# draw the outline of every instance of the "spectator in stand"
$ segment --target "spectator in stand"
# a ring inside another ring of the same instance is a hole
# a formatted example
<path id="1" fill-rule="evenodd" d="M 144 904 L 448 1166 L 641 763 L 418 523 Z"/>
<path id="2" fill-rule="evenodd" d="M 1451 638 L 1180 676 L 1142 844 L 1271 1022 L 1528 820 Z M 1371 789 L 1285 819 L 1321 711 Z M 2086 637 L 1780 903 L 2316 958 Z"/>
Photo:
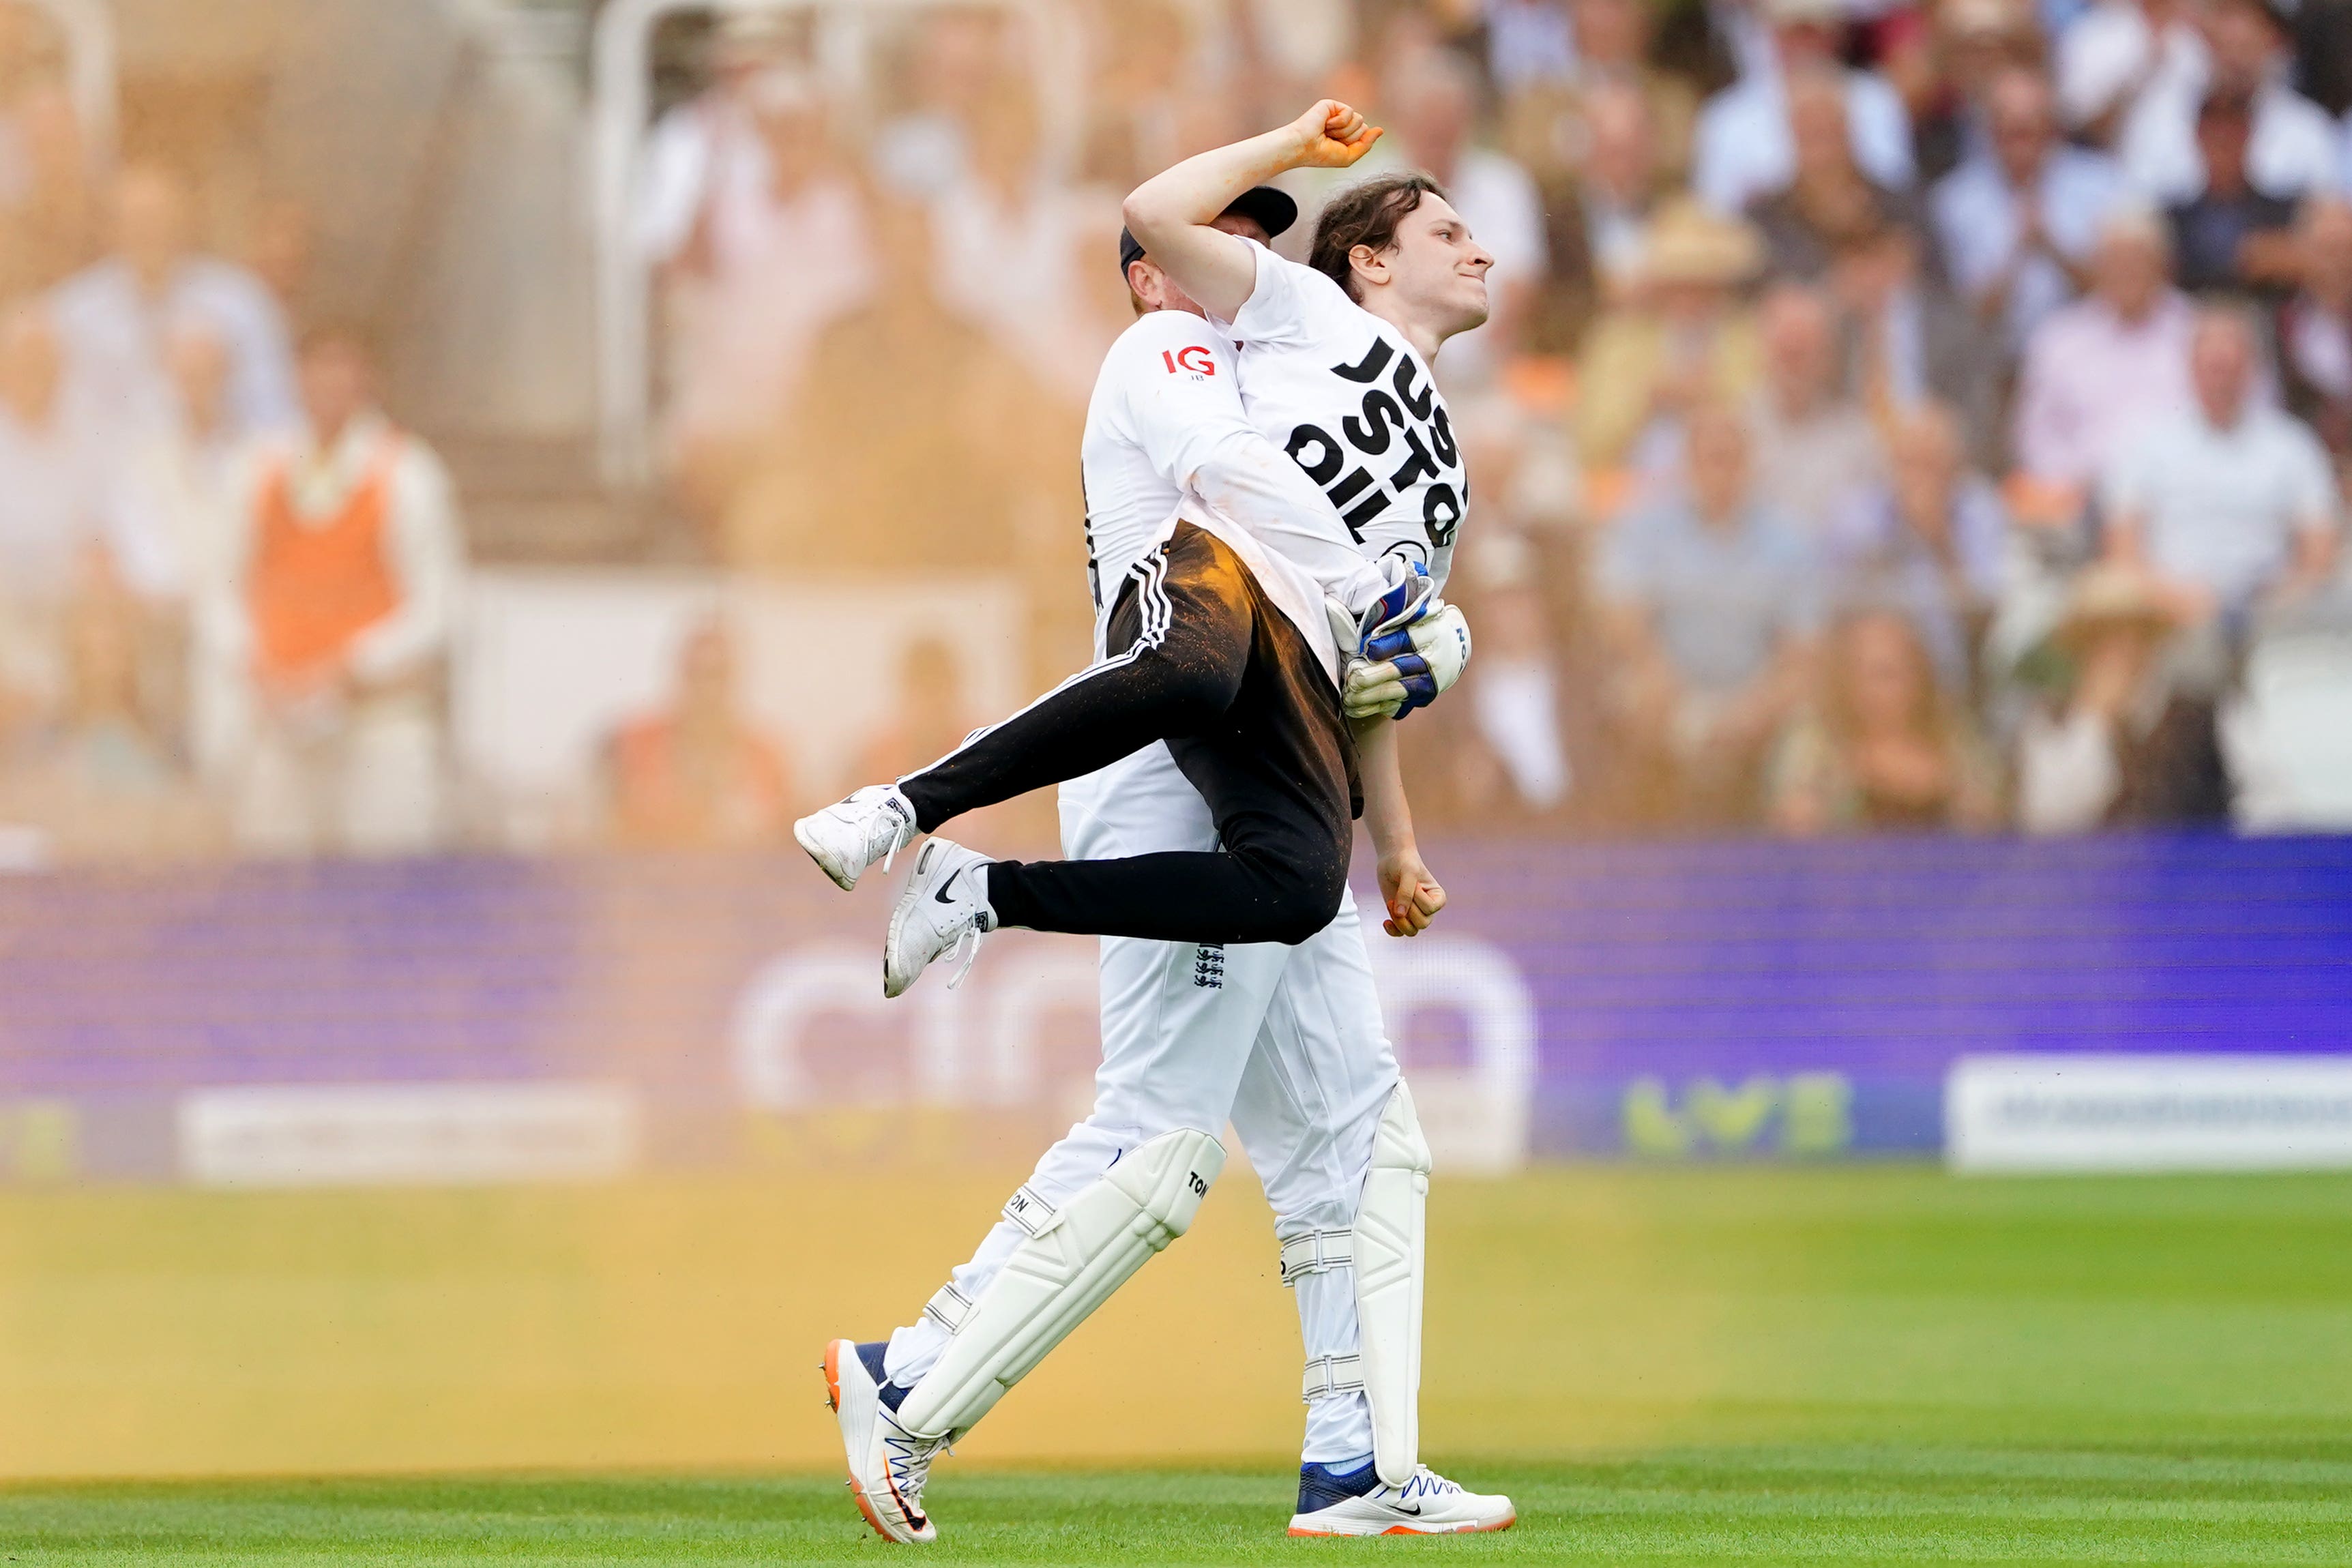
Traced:
<path id="1" fill-rule="evenodd" d="M 2008 354 L 2021 353 L 2035 327 L 2085 287 L 2100 225 L 2121 193 L 2119 172 L 2105 156 L 2067 144 L 2059 137 L 2053 99 L 2047 78 L 2034 68 L 2007 68 L 1992 78 L 1985 96 L 1990 149 L 1969 159 L 1934 188 L 1931 209 L 1948 277 L 1984 321 L 1999 325 Z"/>
<path id="2" fill-rule="evenodd" d="M 1847 95 L 1839 73 L 1816 64 L 1791 71 L 1787 89 L 1788 120 L 1795 152 L 1795 174 L 1785 187 L 1751 202 L 1748 214 L 1765 235 L 1770 271 L 1777 277 L 1817 280 L 1828 271 L 1832 256 L 1853 238 L 1894 224 L 1915 225 L 1920 220 L 1915 198 L 1872 181 L 1857 163 L 1848 129 Z"/>
<path id="3" fill-rule="evenodd" d="M 1725 213 L 1742 211 L 1749 202 L 1785 188 L 1797 173 L 1795 143 L 1789 113 L 1789 85 L 1808 69 L 1831 70 L 1843 87 L 1853 162 L 1874 183 L 1892 189 L 1908 189 L 1915 179 L 1909 122 L 1900 97 L 1883 78 L 1844 68 L 1839 56 L 1845 15 L 1840 0 L 1765 0 L 1774 53 L 1773 68 L 1753 71 L 1709 99 L 1700 116 L 1695 141 L 1693 183 L 1697 193 Z"/>
<path id="4" fill-rule="evenodd" d="M 772 73 L 793 74 L 800 63 L 797 40 L 788 22 L 774 11 L 741 10 L 723 14 L 711 44 L 709 84 L 702 92 L 666 111 L 647 134 L 641 150 L 633 214 L 635 237 L 642 254 L 656 266 L 668 266 L 688 252 L 716 193 L 730 184 L 758 192 L 766 184 L 766 141 L 758 131 L 753 98 L 762 78 Z"/>
<path id="5" fill-rule="evenodd" d="M 1634 298 L 1599 318 L 1580 355 L 1575 422 L 1580 452 L 1588 474 L 1654 467 L 1677 446 L 1684 415 L 1701 401 L 1745 401 L 1761 379 L 1761 352 L 1754 313 L 1743 306 L 1737 293 L 1762 264 L 1761 243 L 1750 225 L 1719 216 L 1686 197 L 1662 205 L 1649 226 Z"/>
<path id="6" fill-rule="evenodd" d="M 1595 131 L 1591 125 L 1593 95 L 1606 89 L 1636 94 L 1653 131 L 1647 156 L 1660 179 L 1679 185 L 1687 176 L 1699 102 L 1689 82 L 1652 64 L 1653 13 L 1646 0 L 1520 0 L 1498 6 L 1490 16 L 1490 73 L 1501 96 L 1501 144 L 1546 186 L 1586 163 Z M 1545 49 L 1514 45 L 1505 17 L 1539 16 L 1551 17 L 1558 45 Z"/>
<path id="7" fill-rule="evenodd" d="M 2001 820 L 1998 767 L 1968 722 L 1966 706 L 1937 681 L 1930 657 L 1911 622 L 1896 611 L 1874 608 L 1843 617 L 1825 638 L 1815 693 L 1779 737 L 1768 771 L 1769 817 L 1776 831 L 1796 836 L 1874 831 L 1990 830 Z"/>
<path id="8" fill-rule="evenodd" d="M 1464 686 L 1468 733 L 1448 747 L 1453 764 L 1452 794 L 1461 820 L 1490 823 L 1552 813 L 1567 802 L 1575 780 L 1562 731 L 1558 664 L 1532 546 L 1519 534 L 1499 533 L 1479 535 L 1458 572 L 1478 625 L 1480 675 Z"/>
<path id="9" fill-rule="evenodd" d="M 2281 308 L 2275 332 L 2290 409 L 2315 430 L 2342 473 L 2352 461 L 2352 204 L 2337 198 L 2317 198 L 2306 203 L 2298 228 L 2302 287 Z"/>
<path id="10" fill-rule="evenodd" d="M 2095 148 L 2113 148 L 2139 101 L 2150 93 L 2197 92 L 2207 68 L 2207 51 L 2194 19 L 2192 0 L 2095 0 L 2056 37 L 2054 73 L 2059 110 L 2069 131 Z"/>
<path id="11" fill-rule="evenodd" d="M 1925 13 L 1898 8 L 1867 27 L 1879 55 L 1879 68 L 1902 94 L 1911 123 L 1915 158 L 1923 185 L 1942 180 L 1968 158 L 1983 155 L 1988 139 L 1983 109 L 1989 84 L 2001 69 L 2040 64 L 2044 44 L 2032 0 L 1941 0 Z"/>
<path id="12" fill-rule="evenodd" d="M 1823 540 L 1836 509 L 1857 491 L 1882 480 L 1886 468 L 1881 439 L 1863 408 L 1843 392 L 1836 321 L 1829 300 L 1821 291 L 1798 284 L 1779 284 L 1767 296 L 1759 311 L 1765 378 L 1749 408 L 1756 454 L 1752 464 L 1757 495 L 1761 502 L 1801 530 L 1810 545 Z"/>
<path id="13" fill-rule="evenodd" d="M 1090 307 L 1097 297 L 1078 273 L 1081 237 L 1108 228 L 1095 255 L 1111 252 L 1117 226 L 1105 216 L 1113 204 L 1063 186 L 1045 167 L 1034 86 L 1025 74 L 1010 69 L 1000 72 L 974 111 L 966 174 L 942 190 L 930 207 L 936 277 L 944 303 L 993 336 L 1002 350 L 1023 361 L 1040 381 L 1074 407 L 1084 407 L 1104 353 L 1130 318 L 1108 320 Z"/>
<path id="14" fill-rule="evenodd" d="M 1843 607 L 1878 605 L 1899 611 L 1919 637 L 1943 690 L 1964 701 L 1974 687 L 1978 648 L 2003 588 L 2008 521 L 1995 487 L 1968 466 L 1959 423 L 1948 407 L 1931 402 L 1912 409 L 1895 423 L 1889 444 L 1890 479 L 1853 497 L 1836 517 L 1828 546 L 1832 601 Z"/>
<path id="15" fill-rule="evenodd" d="M 107 497 L 106 532 L 124 583 L 172 632 L 184 651 L 188 750 L 200 776 L 216 784 L 228 779 L 247 683 L 243 669 L 220 658 L 227 639 L 219 627 L 196 627 L 194 618 L 221 613 L 219 580 L 225 553 L 236 530 L 236 510 L 232 486 L 241 454 L 227 411 L 228 348 L 211 324 L 198 318 L 176 325 L 169 333 L 166 356 L 176 395 L 173 421 L 143 435 L 124 453 Z"/>
<path id="16" fill-rule="evenodd" d="M 1009 60 L 1003 16 L 989 8 L 944 6 L 921 15 L 907 74 L 908 103 L 877 130 L 871 152 L 876 171 L 893 193 L 919 201 L 938 196 L 968 177 L 973 129 L 993 82 Z"/>
<path id="17" fill-rule="evenodd" d="M 664 710 L 625 723 L 609 741 L 604 757 L 611 839 L 625 847 L 692 850 L 766 848 L 784 843 L 795 809 L 789 767 L 782 751 L 744 719 L 738 700 L 733 644 L 722 624 L 710 621 L 693 629 L 680 645 L 674 691 Z"/>
<path id="18" fill-rule="evenodd" d="M 1912 228 L 1889 225 L 1849 238 L 1834 258 L 1832 281 L 1846 336 L 1845 381 L 1855 389 L 1864 410 L 1883 432 L 1929 399 L 1939 399 L 1958 413 L 1973 460 L 1989 468 L 2000 466 L 2002 444 L 1999 416 L 2002 363 L 1998 343 L 1940 281 L 1922 275 L 1920 237 Z"/>
<path id="19" fill-rule="evenodd" d="M 104 455 L 65 403 L 61 344 L 48 308 L 25 300 L 0 316 L 0 597 L 21 602 L 62 602 L 79 555 L 96 539 Z"/>
<path id="20" fill-rule="evenodd" d="M 1618 524 L 1603 546 L 1598 580 L 1619 667 L 1611 699 L 1645 749 L 1663 755 L 1683 820 L 1720 826 L 1755 817 L 1757 768 L 1765 746 L 1804 688 L 1809 646 L 1820 619 L 1820 571 L 1802 528 L 1764 501 L 1751 482 L 1751 436 L 1744 421 L 1730 408 L 1710 404 L 1694 411 L 1688 422 L 1686 484 L 1672 497 L 1635 512 Z"/>
<path id="21" fill-rule="evenodd" d="M 0 298 L 50 286 L 87 260 L 90 237 L 89 151 L 67 84 L 57 71 L 36 68 L 0 111 Z M 0 72 L 18 63 L 5 59 L 6 49 L 0 47 Z M 10 12 L 22 16 L 23 7 L 11 5 Z"/>
<path id="22" fill-rule="evenodd" d="M 1482 247 L 1496 258 L 1488 281 L 1491 315 L 1486 326 L 1450 340 L 1443 374 L 1454 384 L 1475 384 L 1489 378 L 1516 351 L 1550 264 L 1540 196 L 1534 182 L 1519 164 L 1501 152 L 1470 143 L 1475 119 L 1477 83 L 1471 68 L 1457 53 L 1445 49 L 1422 49 L 1406 54 L 1391 68 L 1381 88 L 1394 158 L 1434 175 Z"/>
<path id="23" fill-rule="evenodd" d="M 2298 268 L 2297 246 L 2292 233 L 2295 216 L 2294 201 L 2261 193 L 2247 182 L 2244 170 L 2252 119 L 2252 103 L 2242 98 L 2209 95 L 2197 111 L 2196 136 L 2203 181 L 2196 196 L 2168 206 L 2177 282 L 2189 292 L 2273 290 L 2292 284 Z"/>
<path id="24" fill-rule="evenodd" d="M 683 495 L 700 512 L 720 509 L 789 403 L 815 339 L 827 323 L 862 302 L 870 285 L 871 267 L 863 199 L 830 152 L 826 110 L 812 78 L 773 64 L 748 79 L 727 76 L 725 89 L 675 113 L 698 117 L 666 138 L 658 126 L 652 150 L 667 159 L 700 150 L 683 227 L 664 209 L 655 255 L 667 292 L 675 358 L 676 392 L 665 415 L 665 437 Z M 661 177 L 684 180 L 685 172 L 670 168 Z"/>
<path id="25" fill-rule="evenodd" d="M 2035 329 L 2028 343 L 2015 408 L 2012 447 L 2019 470 L 2042 485 L 2084 493 L 2121 447 L 2151 423 L 2188 408 L 2191 401 L 2188 368 L 2194 308 L 2168 282 L 2168 235 L 2159 218 L 2141 207 L 2123 207 L 2105 220 L 2093 260 L 2091 293 L 2052 314 Z"/>
<path id="26" fill-rule="evenodd" d="M 262 441 L 241 458 L 231 492 L 236 510 L 217 591 L 220 601 L 201 623 L 226 642 L 214 655 L 245 672 L 250 702 L 249 737 L 233 810 L 240 844 L 268 853 L 308 853 L 330 849 L 366 854 L 413 852 L 432 848 L 443 833 L 441 680 L 462 570 L 462 543 L 448 476 L 422 440 L 393 425 L 375 402 L 373 354 L 361 333 L 331 326 L 307 335 L 299 360 L 304 421 L 290 436 Z"/>
<path id="27" fill-rule="evenodd" d="M 2190 632 L 2215 625 L 2233 643 L 2266 603 L 2322 584 L 2334 568 L 2338 539 L 2339 501 L 2327 455 L 2307 426 L 2256 397 L 2257 348 L 2252 323 L 2236 308 L 2201 311 L 2194 326 L 2189 361 L 2196 402 L 2191 408 L 2150 423 L 2115 459 L 2104 480 L 2108 560 L 2147 570 L 2176 622 Z"/>
<path id="28" fill-rule="evenodd" d="M 2326 113 L 2290 87 L 2289 9 L 2273 9 L 2273 0 L 2210 0 L 2202 17 L 2208 65 L 2195 73 L 2160 76 L 2142 93 L 2123 127 L 2117 151 L 2135 189 L 2166 204 L 2191 201 L 2205 188 L 2206 168 L 2199 148 L 2200 106 L 2215 98 L 2246 105 L 2247 120 L 2242 167 L 2246 183 L 2261 194 L 2286 200 L 2336 188 L 2340 176 L 2338 128 Z"/>
<path id="29" fill-rule="evenodd" d="M 1557 337 L 1571 344 L 1580 339 L 1601 308 L 1626 304 L 1637 289 L 1654 219 L 1665 196 L 1654 162 L 1654 135 L 1646 100 L 1639 90 L 1622 83 L 1604 83 L 1591 89 L 1582 99 L 1582 123 L 1589 140 L 1581 168 L 1547 204 L 1549 242 L 1553 262 L 1544 310 L 1558 325 Z"/>
<path id="30" fill-rule="evenodd" d="M 105 258 L 60 283 L 52 295 L 54 315 L 66 349 L 68 396 L 80 417 L 118 434 L 152 426 L 168 419 L 172 394 L 163 346 L 170 324 L 199 314 L 215 324 L 231 349 L 230 408 L 239 431 L 247 434 L 285 428 L 296 415 L 291 361 L 285 317 L 266 287 L 244 267 L 192 250 L 190 197 L 180 178 L 154 165 L 133 163 L 116 175 L 112 193 L 112 250 Z"/>
<path id="31" fill-rule="evenodd" d="M 2230 812 L 2230 783 L 2208 703 L 2178 692 L 2167 653 L 2178 628 L 2159 594 L 2142 571 L 2101 564 L 2082 574 L 2046 649 L 2063 675 L 2054 691 L 2021 718 L 2015 745 L 2018 825 L 2033 834 L 2072 833 L 2105 826 L 2221 821 Z"/>
<path id="32" fill-rule="evenodd" d="M 63 862 L 142 860 L 179 856 L 217 849 L 224 836 L 217 811 L 190 780 L 171 732 L 168 702 L 160 699 L 149 618 L 138 599 L 117 577 L 106 551 L 93 547 L 81 555 L 60 628 L 63 690 L 55 715 L 18 747 L 8 774 L 0 783 L 0 816 L 37 831 L 47 857 Z"/>

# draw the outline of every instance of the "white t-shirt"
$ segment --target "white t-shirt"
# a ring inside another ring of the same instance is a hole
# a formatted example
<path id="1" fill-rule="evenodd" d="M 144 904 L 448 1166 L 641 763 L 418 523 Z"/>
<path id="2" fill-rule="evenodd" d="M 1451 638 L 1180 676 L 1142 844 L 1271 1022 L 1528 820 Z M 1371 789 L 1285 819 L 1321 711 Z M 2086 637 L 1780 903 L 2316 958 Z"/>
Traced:
<path id="1" fill-rule="evenodd" d="M 1360 308 L 1329 277 L 1257 246 L 1255 289 L 1231 323 L 1219 323 L 1232 337 L 1243 404 L 1251 423 L 1284 448 L 1336 509 L 1349 533 L 1368 556 L 1396 554 L 1423 562 L 1442 590 L 1450 571 L 1455 538 L 1468 504 L 1467 478 L 1449 411 L 1427 364 L 1395 328 Z"/>
<path id="2" fill-rule="evenodd" d="M 2209 587 L 2228 606 L 2242 606 L 2275 581 L 2290 564 L 2293 541 L 2299 533 L 2326 531 L 2336 526 L 2337 499 L 2326 453 L 2307 426 L 2273 408 L 2249 407 L 2231 428 L 2215 428 L 2196 410 L 2150 426 L 2109 470 L 2105 498 L 2110 514 L 2141 517 L 2147 559 L 2159 572 Z"/>
<path id="3" fill-rule="evenodd" d="M 1106 356 L 1093 390 L 1081 445 L 1091 588 L 1098 612 L 1115 600 L 1119 579 L 1162 538 L 1188 495 L 1300 568 L 1322 590 L 1359 611 L 1381 591 L 1381 574 L 1361 555 L 1334 509 L 1290 461 L 1245 418 L 1229 346 L 1200 316 L 1171 310 L 1146 314 L 1124 330 Z"/>

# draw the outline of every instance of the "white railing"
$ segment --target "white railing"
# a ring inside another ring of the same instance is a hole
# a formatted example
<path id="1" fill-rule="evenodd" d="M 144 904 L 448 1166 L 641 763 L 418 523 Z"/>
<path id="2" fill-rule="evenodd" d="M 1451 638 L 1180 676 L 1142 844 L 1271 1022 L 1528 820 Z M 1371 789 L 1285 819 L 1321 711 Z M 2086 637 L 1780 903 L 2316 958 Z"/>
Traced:
<path id="1" fill-rule="evenodd" d="M 598 16 L 592 43 L 591 155 L 596 273 L 598 450 L 605 482 L 633 487 L 649 479 L 652 349 L 648 305 L 649 270 L 632 236 L 631 212 L 639 152 L 648 128 L 650 45 L 655 27 L 667 16 L 692 11 L 808 13 L 815 19 L 815 67 L 853 131 L 866 129 L 872 118 L 871 46 L 877 21 L 941 7 L 945 0 L 612 0 Z M 1066 162 L 1077 145 L 1085 115 L 1083 48 L 1064 0 L 982 0 L 1025 21 L 1035 53 L 1039 110 L 1049 156 Z"/>

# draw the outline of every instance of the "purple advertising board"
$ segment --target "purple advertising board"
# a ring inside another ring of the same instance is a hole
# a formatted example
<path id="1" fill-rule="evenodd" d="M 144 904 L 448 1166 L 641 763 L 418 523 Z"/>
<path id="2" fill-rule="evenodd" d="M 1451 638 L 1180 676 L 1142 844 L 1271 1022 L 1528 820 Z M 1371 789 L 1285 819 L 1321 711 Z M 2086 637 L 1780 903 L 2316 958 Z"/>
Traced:
<path id="1" fill-rule="evenodd" d="M 861 1157 L 856 1126 L 919 1125 L 942 1149 L 975 1117 L 1034 1140 L 1083 1112 L 1093 1047 L 1091 943 L 1003 932 L 959 990 L 932 976 L 899 1003 L 882 1002 L 877 961 L 887 889 L 842 895 L 788 855 L 448 860 L 28 876 L 0 882 L 0 1177 L 280 1178 L 286 1170 L 466 1177 L 737 1161 L 790 1144 L 804 1157 Z M 1639 844 L 1457 839 L 1429 849 L 1454 901 L 1438 931 L 1412 944 L 1370 936 L 1385 1004 L 1444 1161 L 1500 1168 L 1528 1157 L 1810 1157 L 1936 1150 L 1944 1080 L 1955 1058 L 1981 1052 L 2352 1053 L 2352 840 L 2116 836 L 2053 842 L 1970 839 Z"/>

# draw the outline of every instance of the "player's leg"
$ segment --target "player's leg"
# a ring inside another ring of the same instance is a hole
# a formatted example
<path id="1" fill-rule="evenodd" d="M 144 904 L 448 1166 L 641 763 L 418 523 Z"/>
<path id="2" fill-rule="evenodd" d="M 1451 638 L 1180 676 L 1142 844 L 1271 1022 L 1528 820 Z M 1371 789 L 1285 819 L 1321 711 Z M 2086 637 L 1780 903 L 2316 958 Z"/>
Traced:
<path id="1" fill-rule="evenodd" d="M 1252 608 L 1248 666 L 1240 690 L 1213 727 L 1169 741 L 1168 749 L 1209 805 L 1218 831 L 1215 850 L 1042 862 L 994 862 L 943 839 L 927 843 L 894 912 L 886 948 L 886 991 L 896 996 L 929 964 L 972 934 L 1000 925 L 1225 945 L 1303 942 L 1329 922 L 1344 892 L 1355 804 L 1352 747 L 1328 682 L 1302 635 L 1241 571 Z"/>
<path id="2" fill-rule="evenodd" d="M 1212 536 L 1186 523 L 1129 570 L 1115 598 L 1103 632 L 1106 655 L 1002 722 L 976 732 L 942 758 L 889 785 L 870 786 L 795 824 L 795 835 L 835 883 L 849 888 L 873 862 L 963 813 L 1100 769 L 1155 741 L 1206 727 L 1234 701 L 1246 673 L 1255 610 L 1246 569 Z"/>
<path id="3" fill-rule="evenodd" d="M 1109 938 L 1102 944 L 1103 1056 L 1094 1112 L 1048 1151 L 980 1246 L 914 1322 L 883 1341 L 830 1346 L 825 1363 L 860 1507 L 878 1531 L 898 1540 L 931 1538 L 919 1500 L 932 1456 L 973 1421 L 1151 1254 L 1182 1231 L 1223 1157 L 1212 1131 L 1225 1124 L 1238 1076 L 1287 950 L 1277 946 L 1213 952 L 1190 946 Z M 1161 753 L 1141 756 L 1064 791 L 1065 845 L 1075 854 L 1110 854 L 1155 845 L 1213 843 L 1214 828 L 1198 794 Z"/>
<path id="4" fill-rule="evenodd" d="M 1283 975 L 1236 1097 L 1234 1118 L 1276 1212 L 1285 1283 L 1296 1292 L 1307 1356 L 1307 1417 L 1295 1534 L 1444 1532 L 1506 1528 L 1516 1517 L 1508 1498 L 1470 1493 L 1419 1464 L 1417 1423 L 1427 1149 L 1382 1024 L 1352 898 L 1327 932 L 1299 948 Z"/>

